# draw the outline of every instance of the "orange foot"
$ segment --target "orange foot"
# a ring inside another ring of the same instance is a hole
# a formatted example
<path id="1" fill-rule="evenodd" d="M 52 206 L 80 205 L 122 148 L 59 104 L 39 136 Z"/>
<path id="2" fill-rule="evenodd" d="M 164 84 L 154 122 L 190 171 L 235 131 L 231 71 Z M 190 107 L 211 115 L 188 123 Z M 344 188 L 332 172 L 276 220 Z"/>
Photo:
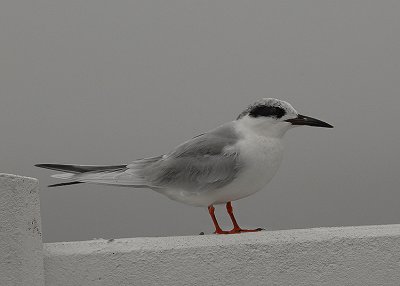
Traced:
<path id="1" fill-rule="evenodd" d="M 247 232 L 256 232 L 264 230 L 265 229 L 260 228 L 254 229 L 249 229 L 233 228 L 232 230 L 228 231 L 224 231 L 220 229 L 215 231 L 214 234 L 235 234 Z"/>

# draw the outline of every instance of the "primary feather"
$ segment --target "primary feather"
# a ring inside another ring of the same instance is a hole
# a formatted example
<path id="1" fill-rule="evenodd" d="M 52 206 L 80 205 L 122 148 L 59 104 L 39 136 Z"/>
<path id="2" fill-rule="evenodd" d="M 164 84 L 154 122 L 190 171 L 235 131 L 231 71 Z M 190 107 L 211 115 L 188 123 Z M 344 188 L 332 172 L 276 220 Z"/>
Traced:
<path id="1" fill-rule="evenodd" d="M 34 166 L 60 171 L 65 171 L 64 173 L 52 175 L 54 178 L 71 180 L 72 182 L 57 184 L 52 186 L 62 186 L 77 182 L 127 186 L 140 187 L 148 187 L 154 189 L 164 189 L 166 188 L 198 190 L 213 190 L 227 184 L 233 180 L 238 172 L 239 166 L 237 159 L 237 153 L 229 147 L 235 143 L 238 135 L 233 130 L 232 122 L 221 126 L 209 132 L 197 136 L 189 140 L 178 146 L 170 152 L 162 156 L 140 159 L 133 162 L 127 165 L 106 165 L 102 166 L 90 165 L 46 164 L 38 164 Z"/>

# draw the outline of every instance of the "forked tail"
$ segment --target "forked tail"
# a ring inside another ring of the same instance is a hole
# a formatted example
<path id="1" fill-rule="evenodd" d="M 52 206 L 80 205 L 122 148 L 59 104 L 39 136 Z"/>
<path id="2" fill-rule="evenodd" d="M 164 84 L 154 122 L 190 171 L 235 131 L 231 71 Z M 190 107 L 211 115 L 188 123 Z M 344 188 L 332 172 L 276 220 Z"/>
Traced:
<path id="1" fill-rule="evenodd" d="M 85 183 L 85 181 L 78 180 L 85 177 L 84 175 L 94 175 L 99 176 L 120 171 L 126 170 L 126 165 L 83 165 L 61 164 L 35 164 L 36 167 L 65 172 L 64 173 L 52 175 L 52 177 L 60 179 L 79 179 L 74 181 L 50 185 L 47 187 L 54 187 L 77 184 Z"/>

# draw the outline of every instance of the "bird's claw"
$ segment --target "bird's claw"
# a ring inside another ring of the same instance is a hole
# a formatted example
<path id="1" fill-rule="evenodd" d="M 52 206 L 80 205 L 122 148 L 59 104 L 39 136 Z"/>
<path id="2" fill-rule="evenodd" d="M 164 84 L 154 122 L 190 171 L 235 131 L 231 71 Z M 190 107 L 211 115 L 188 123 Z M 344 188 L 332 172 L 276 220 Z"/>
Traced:
<path id="1" fill-rule="evenodd" d="M 262 228 L 250 229 L 233 228 L 233 229 L 229 231 L 217 230 L 213 233 L 216 234 L 235 234 L 249 232 L 256 232 L 264 230 L 266 230 Z"/>

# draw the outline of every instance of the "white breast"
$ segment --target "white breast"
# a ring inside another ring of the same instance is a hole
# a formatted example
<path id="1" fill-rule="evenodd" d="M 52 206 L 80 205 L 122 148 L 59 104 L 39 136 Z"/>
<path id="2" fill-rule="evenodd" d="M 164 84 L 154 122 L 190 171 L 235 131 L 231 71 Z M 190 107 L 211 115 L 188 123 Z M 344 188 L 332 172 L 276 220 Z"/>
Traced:
<path id="1" fill-rule="evenodd" d="M 223 188 L 216 190 L 213 195 L 214 199 L 214 203 L 223 203 L 240 199 L 248 196 L 262 189 L 273 177 L 276 173 L 282 160 L 283 150 L 283 146 L 280 138 L 270 138 L 262 136 L 249 135 L 238 142 L 239 152 L 239 160 L 243 167 L 235 180 Z"/>
<path id="2" fill-rule="evenodd" d="M 216 189 L 194 193 L 186 190 L 178 190 L 174 189 L 168 190 L 163 190 L 163 194 L 174 200 L 196 206 L 206 206 L 214 204 L 220 204 L 240 199 L 248 196 L 264 188 L 267 183 L 271 180 L 276 173 L 282 160 L 283 150 L 281 135 L 284 133 L 275 126 L 259 124 L 256 120 L 241 119 L 240 123 L 237 120 L 235 129 L 238 134 L 240 139 L 235 145 L 231 146 L 224 150 L 227 153 L 232 152 L 237 153 L 237 157 L 240 168 L 235 179 L 223 187 Z M 288 128 L 285 124 L 282 128 Z"/>

